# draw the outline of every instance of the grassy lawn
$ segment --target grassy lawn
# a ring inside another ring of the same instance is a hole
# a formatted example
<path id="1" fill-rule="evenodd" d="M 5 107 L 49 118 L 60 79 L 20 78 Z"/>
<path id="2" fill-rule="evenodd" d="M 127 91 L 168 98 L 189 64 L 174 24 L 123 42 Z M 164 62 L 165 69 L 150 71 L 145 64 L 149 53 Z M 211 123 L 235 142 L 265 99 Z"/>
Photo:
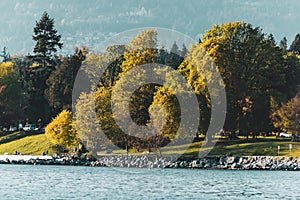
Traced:
<path id="1" fill-rule="evenodd" d="M 52 143 L 48 140 L 44 134 L 40 134 L 38 135 L 28 136 L 23 138 L 7 142 L 7 143 L 2 144 L 1 141 L 1 137 L 0 140 L 0 144 L 1 142 L 0 149 L 0 154 L 8 153 L 9 154 L 13 154 L 17 151 L 24 155 L 41 155 L 44 151 L 48 150 L 49 155 L 53 155 L 52 148 Z"/>
<path id="2" fill-rule="evenodd" d="M 278 152 L 278 144 L 280 147 L 280 156 L 285 156 L 300 157 L 300 142 L 292 142 L 288 139 L 269 137 L 260 137 L 256 139 L 250 139 L 247 141 L 243 138 L 235 140 L 227 140 L 224 138 L 218 138 L 216 144 L 212 148 L 204 147 L 204 142 L 202 141 L 190 144 L 174 145 L 169 145 L 160 149 L 163 156 L 179 155 L 191 156 L 198 157 L 199 152 L 208 154 L 210 156 L 241 156 L 262 155 L 277 156 Z M 16 132 L 0 136 L 0 154 L 8 153 L 13 154 L 17 151 L 23 154 L 37 155 L 41 155 L 44 151 L 48 150 L 50 156 L 53 152 L 53 146 L 44 134 L 32 135 L 35 133 Z M 113 154 L 126 154 L 126 150 L 114 150 Z M 133 150 L 130 150 L 130 154 L 135 154 L 140 155 L 142 151 L 138 153 Z M 292 151 L 289 150 L 289 144 L 293 145 Z M 106 154 L 103 150 L 100 154 Z"/>
<path id="3" fill-rule="evenodd" d="M 246 141 L 242 139 L 233 141 L 221 140 L 217 141 L 217 143 L 211 148 L 201 146 L 204 145 L 204 142 L 197 142 L 190 145 L 183 145 L 173 146 L 162 148 L 162 153 L 165 155 L 180 154 L 191 155 L 198 156 L 199 152 L 206 153 L 210 156 L 224 156 L 228 155 L 237 156 L 267 155 L 272 156 L 278 156 L 278 144 L 280 147 L 279 156 L 285 156 L 300 157 L 300 142 L 291 142 L 290 139 L 280 139 L 282 138 L 277 139 L 270 137 L 271 138 L 266 138 L 250 139 Z M 292 144 L 292 151 L 289 150 L 289 144 Z"/>
<path id="4" fill-rule="evenodd" d="M 278 144 L 280 147 L 279 156 L 285 156 L 300 157 L 300 142 L 291 142 L 290 139 L 286 139 L 271 137 L 261 137 L 257 139 L 250 139 L 247 141 L 244 139 L 242 139 L 231 141 L 219 139 L 215 145 L 212 148 L 203 146 L 204 142 L 203 141 L 190 144 L 186 144 L 173 146 L 171 145 L 161 148 L 161 153 L 166 156 L 177 155 L 193 156 L 196 157 L 199 155 L 199 152 L 208 154 L 208 156 L 257 156 L 261 155 L 276 156 L 278 155 Z M 125 150 L 114 150 L 113 153 L 116 154 L 126 154 Z M 129 151 L 130 154 L 142 154 L 133 151 Z M 290 152 L 289 148 L 289 144 L 292 144 L 292 151 Z M 98 153 L 104 154 L 104 151 Z"/>

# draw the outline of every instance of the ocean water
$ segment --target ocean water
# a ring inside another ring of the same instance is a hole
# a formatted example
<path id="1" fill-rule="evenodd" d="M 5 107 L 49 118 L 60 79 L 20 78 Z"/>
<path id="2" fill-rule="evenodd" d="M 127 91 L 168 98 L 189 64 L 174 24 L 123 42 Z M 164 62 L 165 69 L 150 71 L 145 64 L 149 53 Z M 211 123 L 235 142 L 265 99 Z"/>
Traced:
<path id="1" fill-rule="evenodd" d="M 23 165 L 0 165 L 0 199 L 91 199 L 95 200 L 100 199 L 205 199 L 300 199 L 300 172 L 288 171 L 240 171 L 185 169 L 142 169 L 132 168 L 128 169 L 122 168 L 89 167 L 67 166 Z"/>

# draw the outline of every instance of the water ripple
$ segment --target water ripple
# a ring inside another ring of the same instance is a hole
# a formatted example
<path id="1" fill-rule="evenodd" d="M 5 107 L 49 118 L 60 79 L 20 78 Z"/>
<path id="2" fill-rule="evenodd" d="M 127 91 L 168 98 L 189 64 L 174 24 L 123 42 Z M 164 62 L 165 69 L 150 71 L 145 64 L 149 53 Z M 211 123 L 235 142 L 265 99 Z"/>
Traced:
<path id="1" fill-rule="evenodd" d="M 144 199 L 148 200 L 153 199 L 248 199 L 300 199 L 300 195 L 298 187 L 300 184 L 300 173 L 287 171 L 237 171 L 215 170 L 169 169 L 157 169 L 153 170 L 145 169 L 130 169 L 139 173 L 126 173 L 125 171 L 115 170 L 111 168 L 92 167 L 55 166 L 38 166 L 16 165 L 0 165 L 0 199 L 108 199 Z"/>

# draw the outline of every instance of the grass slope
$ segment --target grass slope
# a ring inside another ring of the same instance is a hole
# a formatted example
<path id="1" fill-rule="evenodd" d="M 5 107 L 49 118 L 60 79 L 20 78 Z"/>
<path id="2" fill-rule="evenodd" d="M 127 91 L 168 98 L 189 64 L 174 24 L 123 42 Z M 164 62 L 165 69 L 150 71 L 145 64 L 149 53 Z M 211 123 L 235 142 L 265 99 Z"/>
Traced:
<path id="1" fill-rule="evenodd" d="M 17 151 L 24 155 L 41 155 L 44 151 L 48 150 L 49 155 L 52 155 L 52 148 L 53 144 L 48 140 L 44 134 L 38 134 L 40 135 L 35 135 L 24 137 L 20 139 L 14 140 L 0 145 L 0 154 L 8 153 L 9 154 L 13 154 Z M 1 144 L 1 139 L 0 142 Z"/>

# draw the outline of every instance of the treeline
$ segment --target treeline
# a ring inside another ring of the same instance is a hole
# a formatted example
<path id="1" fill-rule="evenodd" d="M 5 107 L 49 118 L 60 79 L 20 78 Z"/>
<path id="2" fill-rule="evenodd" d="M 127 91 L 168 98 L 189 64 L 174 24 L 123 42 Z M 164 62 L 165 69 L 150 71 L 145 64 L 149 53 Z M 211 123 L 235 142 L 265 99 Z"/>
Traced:
<path id="1" fill-rule="evenodd" d="M 56 56 L 56 49 L 62 47 L 60 37 L 54 27 L 54 21 L 45 12 L 40 20 L 35 25 L 33 38 L 36 42 L 33 56 L 13 56 L 9 62 L 2 62 L 0 69 L 0 95 L 1 125 L 10 125 L 19 121 L 38 122 L 42 124 L 48 124 L 52 118 L 58 115 L 52 122 L 46 132 L 58 145 L 69 147 L 78 143 L 78 137 L 82 138 L 86 145 L 97 151 L 110 143 L 125 149 L 134 148 L 138 149 L 151 148 L 158 148 L 174 141 L 178 132 L 182 132 L 180 141 L 187 141 L 199 134 L 206 134 L 208 128 L 211 121 L 212 98 L 218 96 L 218 90 L 210 91 L 207 84 L 224 84 L 226 92 L 226 117 L 223 130 L 232 133 L 238 132 L 243 135 L 283 130 L 293 133 L 298 133 L 300 128 L 299 94 L 300 76 L 300 34 L 296 35 L 295 39 L 288 49 L 286 37 L 277 45 L 272 35 L 264 34 L 262 29 L 243 22 L 236 22 L 213 26 L 211 30 L 206 31 L 197 44 L 192 45 L 188 50 L 184 45 L 180 50 L 175 42 L 170 51 L 162 47 L 158 49 L 157 42 L 157 34 L 155 30 L 143 31 L 127 45 L 116 45 L 108 47 L 105 53 L 99 54 L 88 54 L 88 47 L 77 48 L 73 55 L 66 57 Z M 191 117 L 185 124 L 181 124 L 182 118 L 181 113 L 192 113 L 194 108 L 181 108 L 178 97 L 183 97 L 182 101 L 188 101 L 190 94 L 167 69 L 160 66 L 169 66 L 172 70 L 181 74 L 190 86 L 196 96 L 200 113 L 196 118 L 199 123 L 195 136 Z M 73 86 L 77 73 L 80 67 L 88 79 L 96 82 L 91 84 L 91 92 L 81 92 L 77 102 L 73 102 L 75 106 L 74 121 L 71 116 Z M 145 68 L 131 71 L 139 66 L 146 66 L 151 63 L 151 68 L 166 81 L 168 88 L 158 84 L 146 84 L 139 87 L 132 93 L 129 89 L 129 85 L 139 84 L 138 80 L 149 78 Z M 217 70 L 221 75 L 224 83 L 217 83 L 215 77 Z M 139 127 L 149 127 L 143 131 L 130 123 L 131 119 Z M 129 95 L 129 109 L 121 106 L 125 104 Z M 119 123 L 127 126 L 125 131 L 120 128 Z M 127 78 L 127 72 L 133 73 L 133 78 Z M 63 126 L 62 119 L 70 126 Z M 43 30 L 48 33 L 46 39 Z M 113 108 L 118 108 L 118 112 L 114 112 Z M 65 138 L 62 142 L 59 138 Z"/>
<path id="2" fill-rule="evenodd" d="M 188 112 L 182 110 L 178 101 L 177 95 L 186 96 L 191 95 L 178 85 L 178 79 L 167 79 L 168 88 L 155 84 L 147 84 L 137 89 L 130 97 L 129 110 L 131 119 L 138 125 L 151 127 L 152 133 L 140 131 L 136 126 L 132 126 L 127 116 L 127 107 L 122 107 L 130 92 L 128 85 L 139 84 L 137 80 L 146 79 L 147 74 L 142 70 L 134 71 L 133 79 L 123 78 L 131 70 L 139 66 L 151 63 L 156 63 L 152 67 L 165 78 L 172 74 L 160 68 L 158 64 L 166 64 L 163 56 L 166 50 L 158 50 L 156 46 L 157 36 L 154 30 L 145 31 L 141 33 L 126 47 L 119 51 L 118 61 L 109 66 L 99 82 L 95 93 L 82 93 L 76 106 L 75 121 L 76 126 L 84 138 L 90 142 L 93 148 L 107 143 L 106 137 L 116 145 L 122 148 L 157 148 L 173 141 L 180 129 L 184 129 L 182 142 L 190 141 L 199 133 L 205 134 L 211 122 L 212 95 L 218 96 L 218 90 L 212 90 L 216 94 L 211 94 L 207 85 L 216 81 L 216 71 L 220 71 L 226 92 L 227 106 L 225 123 L 223 128 L 225 132 L 234 133 L 238 132 L 242 135 L 265 133 L 283 130 L 297 134 L 299 130 L 299 102 L 296 95 L 299 91 L 300 76 L 299 49 L 297 49 L 298 34 L 289 49 L 284 38 L 278 46 L 272 35 L 267 35 L 258 27 L 253 28 L 251 24 L 236 22 L 213 27 L 211 30 L 207 31 L 198 44 L 194 44 L 184 58 L 176 65 L 169 65 L 183 76 L 192 87 L 197 97 L 200 111 L 198 133 L 195 135 L 191 124 L 180 124 L 182 112 Z M 105 55 L 90 55 L 85 62 L 94 67 L 92 71 L 97 71 L 97 66 L 103 67 L 103 63 L 110 63 L 110 59 L 106 56 L 111 54 L 107 51 Z M 111 104 L 119 109 L 118 113 L 113 113 Z M 126 131 L 120 129 L 119 123 L 126 125 Z M 96 109 L 96 121 L 92 116 L 94 106 Z M 105 137 L 101 137 L 100 128 L 104 133 Z M 111 103 L 113 94 L 116 99 Z M 116 91 L 123 91 L 116 96 Z M 293 109 L 293 114 L 287 108 Z M 159 119 L 155 124 L 154 119 Z M 86 74 L 93 74 L 87 71 Z M 100 127 L 96 124 L 100 122 Z M 298 102 L 296 106 L 294 102 Z"/>
<path id="3" fill-rule="evenodd" d="M 86 57 L 88 51 L 87 47 L 80 47 L 75 50 L 73 55 L 67 56 L 57 56 L 56 51 L 64 45 L 60 42 L 61 36 L 57 32 L 54 26 L 55 21 L 45 12 L 40 20 L 35 23 L 33 38 L 36 44 L 33 50 L 34 54 L 25 56 L 21 55 L 16 55 L 10 56 L 7 52 L 3 53 L 4 57 L 3 62 L 0 69 L 1 73 L 0 85 L 3 89 L 0 95 L 0 119 L 1 123 L 0 126 L 5 127 L 13 126 L 17 127 L 18 124 L 33 123 L 43 126 L 49 123 L 53 117 L 59 113 L 63 109 L 71 109 L 71 98 L 73 83 L 82 62 Z"/>

